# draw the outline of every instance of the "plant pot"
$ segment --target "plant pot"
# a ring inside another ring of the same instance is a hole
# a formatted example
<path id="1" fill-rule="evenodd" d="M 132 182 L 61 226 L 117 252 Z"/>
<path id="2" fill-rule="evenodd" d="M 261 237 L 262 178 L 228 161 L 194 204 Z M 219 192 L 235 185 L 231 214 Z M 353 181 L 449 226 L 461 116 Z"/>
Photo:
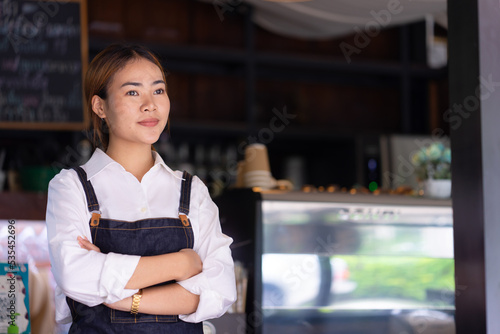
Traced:
<path id="1" fill-rule="evenodd" d="M 451 179 L 428 179 L 424 181 L 424 196 L 432 198 L 442 198 L 442 199 L 451 197 Z"/>

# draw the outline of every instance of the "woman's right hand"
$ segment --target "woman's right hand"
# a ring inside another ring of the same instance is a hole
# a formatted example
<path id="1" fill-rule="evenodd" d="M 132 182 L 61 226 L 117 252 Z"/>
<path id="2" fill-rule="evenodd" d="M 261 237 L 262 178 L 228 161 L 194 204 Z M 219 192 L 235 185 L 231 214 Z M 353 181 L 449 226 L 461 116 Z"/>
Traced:
<path id="1" fill-rule="evenodd" d="M 80 247 L 89 251 L 94 250 L 92 251 L 100 252 L 100 249 L 95 245 L 86 238 L 88 237 L 82 236 L 84 237 L 78 236 L 77 239 L 78 243 Z"/>
<path id="2" fill-rule="evenodd" d="M 203 264 L 198 254 L 192 249 L 188 248 L 179 251 L 178 254 L 182 255 L 181 261 L 183 270 L 180 271 L 177 280 L 180 281 L 187 279 L 198 274 L 202 272 Z"/>

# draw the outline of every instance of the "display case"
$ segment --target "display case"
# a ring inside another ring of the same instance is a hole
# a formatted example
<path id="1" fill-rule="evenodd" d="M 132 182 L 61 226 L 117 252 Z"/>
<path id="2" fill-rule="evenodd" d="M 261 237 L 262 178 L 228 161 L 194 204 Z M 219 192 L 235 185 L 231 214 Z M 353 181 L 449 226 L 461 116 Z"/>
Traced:
<path id="1" fill-rule="evenodd" d="M 250 274 L 246 306 L 248 332 L 265 334 L 274 333 L 385 333 L 420 333 L 423 329 L 434 334 L 439 333 L 448 334 L 455 333 L 454 320 L 454 289 L 453 230 L 451 202 L 447 200 L 433 200 L 406 196 L 336 193 L 270 192 L 266 193 L 254 192 L 248 189 L 231 190 L 215 199 L 219 207 L 223 231 L 235 239 L 232 248 L 234 259 L 243 262 Z"/>

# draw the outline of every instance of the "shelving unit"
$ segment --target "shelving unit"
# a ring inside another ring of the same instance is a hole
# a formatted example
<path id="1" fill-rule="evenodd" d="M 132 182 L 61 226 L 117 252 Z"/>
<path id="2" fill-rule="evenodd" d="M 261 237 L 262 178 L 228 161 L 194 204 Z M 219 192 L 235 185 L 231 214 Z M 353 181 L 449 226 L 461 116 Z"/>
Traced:
<path id="1" fill-rule="evenodd" d="M 169 74 L 169 94 L 172 100 L 170 138 L 172 143 L 239 145 L 258 136 L 260 131 L 270 128 L 274 109 L 281 110 L 286 107 L 288 112 L 296 116 L 283 130 L 272 132 L 272 140 L 267 141 L 273 172 L 278 179 L 284 177 L 284 160 L 293 155 L 303 156 L 307 165 L 307 182 L 318 185 L 335 183 L 349 187 L 359 181 L 362 146 L 367 137 L 388 133 L 430 133 L 430 121 L 444 123 L 439 113 L 445 112 L 447 102 L 446 89 L 447 69 L 432 70 L 426 66 L 425 53 L 424 23 L 420 23 L 384 30 L 349 65 L 343 58 L 338 46 L 341 41 L 349 40 L 350 36 L 328 41 L 311 41 L 295 40 L 273 35 L 256 26 L 252 21 L 253 9 L 243 4 L 236 7 L 234 12 L 225 14 L 225 20 L 221 22 L 212 4 L 191 0 L 148 0 L 140 5 L 131 0 L 89 0 L 89 60 L 109 43 L 117 41 L 136 42 L 144 44 L 160 55 Z M 32 143 L 49 138 L 57 138 L 62 152 L 67 145 L 74 147 L 83 136 L 84 132 L 46 132 L 40 131 Z M 12 148 L 17 144 L 10 138 L 11 132 L 0 133 L 0 144 Z M 434 98 L 429 98 L 428 83 L 434 83 Z M 13 137 L 24 137 L 24 131 Z"/>
<path id="2" fill-rule="evenodd" d="M 425 28 L 422 23 L 392 29 L 392 39 L 397 35 L 398 52 L 397 59 L 385 60 L 376 60 L 372 59 L 356 60 L 349 64 L 343 58 L 321 55 L 284 52 L 268 51 L 262 49 L 262 41 L 258 46 L 257 38 L 279 38 L 263 32 L 252 21 L 252 8 L 246 5 L 239 5 L 232 16 L 242 33 L 243 41 L 238 41 L 239 46 L 209 46 L 193 43 L 162 43 L 139 40 L 125 36 L 124 41 L 144 43 L 165 59 L 165 68 L 175 75 L 190 75 L 215 76 L 240 79 L 244 84 L 245 93 L 244 118 L 242 122 L 247 129 L 247 134 L 254 134 L 259 128 L 257 111 L 259 96 L 259 80 L 293 81 L 299 84 L 317 83 L 359 87 L 388 87 L 397 89 L 400 98 L 401 122 L 398 129 L 393 130 L 404 133 L 424 132 L 428 129 L 413 129 L 410 120 L 415 113 L 411 107 L 416 97 L 412 95 L 414 79 L 437 80 L 445 78 L 447 74 L 446 68 L 437 70 L 428 68 L 425 64 L 425 38 L 416 41 L 413 35 Z M 90 59 L 114 39 L 92 38 L 91 31 L 90 48 Z M 190 1 L 188 7 L 195 12 L 214 11 L 212 5 Z M 421 49 L 418 55 L 412 57 L 410 53 L 412 49 Z M 211 23 L 209 15 L 216 16 L 214 12 L 206 15 L 203 19 Z M 199 32 L 192 29 L 189 32 L 194 35 Z M 176 1 L 166 1 L 175 6 Z M 197 39 L 195 36 L 184 40 Z M 221 32 L 220 27 L 214 33 Z M 199 7 L 196 11 L 192 7 Z M 89 17 L 92 21 L 92 12 Z M 228 24 L 224 21 L 221 25 Z M 411 46 L 417 42 L 420 44 Z M 330 42 L 336 44 L 335 40 Z"/>

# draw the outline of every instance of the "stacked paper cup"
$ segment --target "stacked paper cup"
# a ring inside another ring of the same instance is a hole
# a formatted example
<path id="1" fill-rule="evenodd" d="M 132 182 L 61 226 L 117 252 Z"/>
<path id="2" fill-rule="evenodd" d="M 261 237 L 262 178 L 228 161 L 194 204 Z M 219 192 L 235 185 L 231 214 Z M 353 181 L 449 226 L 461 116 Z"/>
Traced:
<path id="1" fill-rule="evenodd" d="M 292 186 L 290 182 L 286 180 L 281 180 L 277 181 L 272 175 L 269 162 L 268 153 L 266 146 L 262 144 L 251 144 L 246 147 L 244 160 L 239 162 L 238 167 L 237 187 L 245 187 L 252 188 L 257 187 L 263 189 L 271 189 L 280 186 L 288 189 L 292 189 Z"/>
<path id="2" fill-rule="evenodd" d="M 247 146 L 245 153 L 245 162 L 243 168 L 243 182 L 246 187 L 259 187 L 263 189 L 268 189 L 272 188 L 276 185 L 276 181 L 272 176 L 269 162 L 267 149 L 265 145 L 261 144 L 252 144 Z"/>

